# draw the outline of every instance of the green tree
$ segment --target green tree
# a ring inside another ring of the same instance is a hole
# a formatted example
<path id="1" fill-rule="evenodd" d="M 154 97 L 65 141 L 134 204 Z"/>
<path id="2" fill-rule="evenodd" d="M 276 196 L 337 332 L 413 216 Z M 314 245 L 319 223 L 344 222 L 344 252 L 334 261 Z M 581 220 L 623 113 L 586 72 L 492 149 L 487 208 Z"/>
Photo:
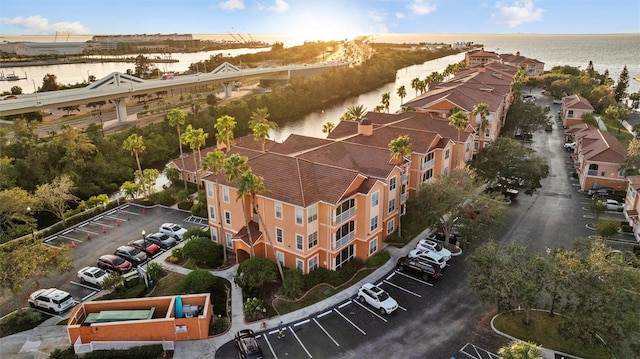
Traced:
<path id="1" fill-rule="evenodd" d="M 488 117 L 491 113 L 487 104 L 482 102 L 475 105 L 472 112 L 474 116 L 480 116 L 479 128 L 478 135 L 481 140 L 481 144 L 480 148 L 484 148 L 485 129 L 489 124 Z"/>
<path id="2" fill-rule="evenodd" d="M 324 125 L 323 123 L 322 132 L 327 134 L 328 136 L 335 127 L 335 124 L 332 122 L 326 122 Z"/>
<path id="3" fill-rule="evenodd" d="M 214 268 L 218 267 L 222 264 L 223 256 L 223 250 L 222 246 L 212 241 L 208 238 L 202 237 L 195 237 L 186 242 L 181 251 L 182 256 L 188 258 L 192 259 L 198 264 L 203 264 Z"/>
<path id="4" fill-rule="evenodd" d="M 206 143 L 206 139 L 208 135 L 202 128 L 196 129 L 193 128 L 192 125 L 188 125 L 185 131 L 182 135 L 182 141 L 190 147 L 193 152 L 195 174 L 197 187 L 200 188 L 201 184 L 200 182 L 199 171 L 200 167 L 198 163 L 201 163 L 201 154 L 200 150 L 202 146 Z"/>
<path id="5" fill-rule="evenodd" d="M 178 135 L 180 156 L 183 170 L 186 168 L 184 161 L 183 146 L 181 134 L 181 128 L 185 123 L 186 116 L 183 111 L 178 109 L 171 109 L 167 114 L 167 118 L 171 127 L 176 127 Z M 183 176 L 184 187 L 186 190 L 187 186 L 186 176 Z"/>
<path id="6" fill-rule="evenodd" d="M 522 187 L 526 194 L 530 195 L 542 186 L 540 181 L 548 176 L 549 172 L 549 166 L 546 159 L 535 154 L 533 150 L 523 146 L 520 142 L 510 138 L 504 137 L 500 137 L 490 146 L 484 147 L 475 155 L 470 164 L 475 170 L 479 176 L 491 186 L 499 185 L 505 188 L 514 186 L 513 181 L 522 182 Z"/>
<path id="7" fill-rule="evenodd" d="M 297 299 L 304 291 L 304 277 L 302 273 L 299 269 L 295 268 L 291 269 L 286 269 L 283 283 L 282 288 L 283 294 L 286 298 L 293 299 Z"/>
<path id="8" fill-rule="evenodd" d="M 545 258 L 538 254 L 528 254 L 527 245 L 522 242 L 513 242 L 500 249 L 495 242 L 491 241 L 482 244 L 470 257 L 471 264 L 470 275 L 470 286 L 482 302 L 496 305 L 500 312 L 506 312 L 520 305 L 524 310 L 524 323 L 529 324 L 530 310 L 537 304 L 540 293 L 545 284 L 545 274 L 547 270 Z"/>
<path id="9" fill-rule="evenodd" d="M 155 193 L 155 184 L 159 175 L 159 170 L 155 169 L 156 168 L 153 168 L 149 169 L 144 169 L 142 174 L 140 177 L 142 183 L 144 183 L 144 187 L 148 190 L 147 191 L 146 195 L 148 196 L 154 193 Z"/>
<path id="10" fill-rule="evenodd" d="M 591 212 L 593 216 L 595 222 L 598 222 L 599 216 L 607 210 L 607 205 L 601 201 L 595 198 L 590 201 L 588 208 Z"/>
<path id="11" fill-rule="evenodd" d="M 420 78 L 413 78 L 411 82 L 411 88 L 414 89 L 415 93 L 415 97 L 417 97 L 418 90 L 419 90 L 421 86 L 421 82 Z"/>
<path id="12" fill-rule="evenodd" d="M 223 246 L 225 248 L 223 251 L 223 260 L 225 264 L 227 262 L 226 235 L 222 220 L 222 211 L 220 197 L 220 187 L 219 174 L 223 171 L 225 162 L 225 154 L 220 150 L 216 150 L 208 152 L 202 162 L 202 169 L 206 172 L 211 171 L 214 176 L 214 184 L 216 191 L 215 195 L 217 207 L 217 215 L 214 217 L 217 219 L 220 230 L 220 238 L 222 238 Z"/>
<path id="13" fill-rule="evenodd" d="M 610 238 L 619 232 L 620 228 L 620 221 L 614 218 L 608 217 L 602 218 L 597 220 L 595 227 L 596 231 L 602 238 L 606 239 Z"/>
<path id="14" fill-rule="evenodd" d="M 10 90 L 10 93 L 13 95 L 19 95 L 23 93 L 23 91 L 21 87 L 19 86 L 12 86 Z"/>
<path id="15" fill-rule="evenodd" d="M 52 74 L 46 74 L 43 78 L 43 80 L 42 87 L 38 89 L 38 92 L 55 91 L 59 89 L 59 86 L 57 82 L 57 76 Z"/>
<path id="16" fill-rule="evenodd" d="M 541 348 L 533 343 L 514 340 L 505 346 L 501 347 L 498 351 L 498 355 L 499 355 L 501 359 L 544 359 Z"/>
<path id="17" fill-rule="evenodd" d="M 396 90 L 396 94 L 400 97 L 401 101 L 401 107 L 403 103 L 403 100 L 407 95 L 406 89 L 404 85 L 402 85 Z"/>
<path id="18" fill-rule="evenodd" d="M 138 183 L 129 181 L 125 181 L 121 186 L 121 190 L 125 193 L 125 198 L 128 198 L 135 199 L 137 195 L 138 195 L 143 192 L 143 189 L 141 183 Z"/>
<path id="19" fill-rule="evenodd" d="M 397 164 L 402 164 L 404 161 L 404 157 L 408 155 L 411 151 L 411 145 L 409 135 L 403 135 L 394 139 L 389 142 L 388 147 L 390 152 L 391 158 L 392 163 Z"/>
<path id="20" fill-rule="evenodd" d="M 134 133 L 130 135 L 127 139 L 124 140 L 123 145 L 123 149 L 130 152 L 131 154 L 135 156 L 136 161 L 139 173 L 141 174 L 143 173 L 139 157 L 139 154 L 146 151 L 146 147 L 144 141 L 142 137 Z M 143 183 L 141 181 L 142 187 L 142 191 L 146 193 L 146 190 Z"/>
<path id="21" fill-rule="evenodd" d="M 278 276 L 276 264 L 267 258 L 261 257 L 252 257 L 240 263 L 234 280 L 238 286 L 248 293 L 244 297 L 260 296 L 262 289 L 268 284 L 276 280 Z"/>
<path id="22" fill-rule="evenodd" d="M 616 102 L 620 103 L 623 99 L 627 97 L 627 93 L 626 92 L 628 88 L 629 84 L 629 72 L 626 65 L 625 65 L 622 71 L 619 76 L 618 82 L 616 84 L 614 91 L 614 95 Z"/>
<path id="23" fill-rule="evenodd" d="M 149 58 L 141 54 L 135 58 L 135 63 L 134 76 L 142 78 L 146 78 L 150 72 L 151 70 L 152 64 L 149 59 Z"/>
<path id="24" fill-rule="evenodd" d="M 358 121 L 366 114 L 367 110 L 365 106 L 363 105 L 352 105 L 347 107 L 347 111 L 341 116 L 340 120 L 349 121 Z"/>
<path id="25" fill-rule="evenodd" d="M 277 123 L 276 123 L 267 119 L 270 116 L 266 107 L 264 108 L 260 108 L 254 111 L 251 116 L 249 123 L 249 128 L 253 131 L 254 139 L 261 142 L 263 153 L 265 150 L 265 141 L 269 136 L 270 131 L 278 127 Z"/>
<path id="26" fill-rule="evenodd" d="M 211 290 L 215 285 L 218 280 L 219 279 L 208 271 L 203 269 L 195 269 L 190 272 L 183 280 L 180 286 L 180 293 L 174 293 L 177 294 L 183 294 L 204 293 L 211 292 Z"/>
<path id="27" fill-rule="evenodd" d="M 456 128 L 458 132 L 458 136 L 457 140 L 459 143 L 460 139 L 460 132 L 465 129 L 468 124 L 469 120 L 468 116 L 465 112 L 461 111 L 456 111 L 451 115 L 449 117 L 449 123 L 452 127 Z"/>
<path id="28" fill-rule="evenodd" d="M 227 152 L 231 147 L 234 143 L 234 130 L 236 126 L 236 122 L 234 117 L 228 115 L 224 115 L 216 120 L 214 127 L 217 132 L 216 135 L 216 139 L 217 143 L 226 145 Z"/>
<path id="29" fill-rule="evenodd" d="M 608 119 L 617 123 L 618 127 L 618 134 L 621 130 L 622 122 L 628 119 L 629 114 L 625 107 L 619 104 L 609 105 L 605 110 L 604 116 Z"/>
<path id="30" fill-rule="evenodd" d="M 381 103 L 384 107 L 387 112 L 388 113 L 389 113 L 390 101 L 390 93 L 388 92 L 381 94 Z"/>
<path id="31" fill-rule="evenodd" d="M 43 210 L 52 214 L 57 218 L 66 223 L 66 219 L 64 215 L 70 202 L 76 201 L 79 199 L 71 193 L 75 186 L 73 182 L 67 175 L 63 175 L 56 178 L 50 183 L 46 183 L 38 186 L 35 192 L 35 197 L 38 198 L 42 205 Z"/>

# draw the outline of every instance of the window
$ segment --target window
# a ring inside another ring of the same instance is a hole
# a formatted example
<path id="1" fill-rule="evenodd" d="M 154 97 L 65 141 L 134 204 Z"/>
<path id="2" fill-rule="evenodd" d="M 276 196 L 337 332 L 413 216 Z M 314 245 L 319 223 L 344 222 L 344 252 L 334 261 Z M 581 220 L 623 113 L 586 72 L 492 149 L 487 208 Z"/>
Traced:
<path id="1" fill-rule="evenodd" d="M 450 149 L 446 149 L 445 154 L 445 159 L 448 159 L 450 156 Z"/>
<path id="2" fill-rule="evenodd" d="M 443 170 L 443 175 L 446 176 L 448 175 L 449 171 L 448 167 L 445 167 Z"/>
<path id="3" fill-rule="evenodd" d="M 484 134 L 485 138 L 489 138 L 491 134 L 491 129 L 487 128 L 486 130 L 485 128 L 485 132 Z"/>
<path id="4" fill-rule="evenodd" d="M 226 236 L 226 244 L 228 248 L 233 248 L 233 237 L 231 233 L 227 233 Z"/>
<path id="5" fill-rule="evenodd" d="M 302 273 L 304 273 L 304 261 L 299 259 L 296 259 L 296 268 Z"/>
<path id="6" fill-rule="evenodd" d="M 393 233 L 395 228 L 393 227 L 395 226 L 394 219 L 392 219 L 388 222 L 387 227 L 387 235 Z"/>
<path id="7" fill-rule="evenodd" d="M 377 237 L 369 243 L 369 255 L 371 255 L 377 252 L 378 246 L 378 237 Z"/>
<path id="8" fill-rule="evenodd" d="M 339 228 L 336 232 L 336 240 L 339 240 L 351 234 L 355 229 L 355 222 L 353 221 L 348 221 L 350 222 L 346 223 Z"/>
<path id="9" fill-rule="evenodd" d="M 225 222 L 227 225 L 231 225 L 231 215 L 229 211 L 225 211 Z"/>
<path id="10" fill-rule="evenodd" d="M 470 144 L 468 141 L 466 144 L 465 152 L 466 152 L 468 153 L 470 149 Z"/>
<path id="11" fill-rule="evenodd" d="M 215 220 L 216 216 L 215 213 L 215 207 L 213 206 L 209 206 L 209 210 L 210 218 Z"/>
<path id="12" fill-rule="evenodd" d="M 308 264 L 309 272 L 310 272 L 318 268 L 318 257 L 316 256 L 310 259 L 309 258 Z"/>
<path id="13" fill-rule="evenodd" d="M 280 252 L 276 252 L 276 256 L 278 261 L 283 266 L 285 266 L 285 257 L 284 253 Z"/>
<path id="14" fill-rule="evenodd" d="M 474 142 L 474 150 L 478 151 L 477 150 L 479 149 L 479 144 L 478 142 Z"/>
<path id="15" fill-rule="evenodd" d="M 223 200 L 225 203 L 229 203 L 230 201 L 229 190 L 230 189 L 226 187 L 224 188 L 223 189 Z"/>
<path id="16" fill-rule="evenodd" d="M 303 223 L 303 212 L 301 208 L 296 208 L 295 210 L 296 224 L 298 225 L 302 225 Z"/>
<path id="17" fill-rule="evenodd" d="M 336 209 L 336 216 L 337 216 L 345 212 L 347 212 L 355 206 L 355 201 L 354 199 L 350 199 L 341 203 Z"/>
<path id="18" fill-rule="evenodd" d="M 296 248 L 299 250 L 303 250 L 303 236 L 299 234 L 296 234 Z"/>
<path id="19" fill-rule="evenodd" d="M 217 228 L 213 228 L 213 226 L 210 230 L 211 236 L 213 242 L 218 243 L 218 235 Z"/>
<path id="20" fill-rule="evenodd" d="M 214 196 L 213 189 L 213 185 L 212 183 L 208 183 L 207 186 L 208 197 L 210 197 L 210 198 Z"/>
<path id="21" fill-rule="evenodd" d="M 309 209 L 307 211 L 308 219 L 308 223 L 311 223 L 317 220 L 317 205 L 316 205 L 309 207 Z"/>
<path id="22" fill-rule="evenodd" d="M 317 231 L 312 233 L 308 236 L 308 248 L 310 249 L 317 245 L 318 241 L 318 235 Z"/>
<path id="23" fill-rule="evenodd" d="M 425 162 L 431 161 L 434 160 L 435 155 L 434 152 L 429 152 L 426 157 L 426 161 Z"/>
<path id="24" fill-rule="evenodd" d="M 339 270 L 339 269 L 350 261 L 354 256 L 354 245 L 352 244 L 343 249 L 340 253 L 339 252 L 335 259 L 335 270 Z"/>
<path id="25" fill-rule="evenodd" d="M 280 203 L 275 203 L 275 214 L 276 218 L 281 219 L 282 219 L 282 204 Z"/>
<path id="26" fill-rule="evenodd" d="M 378 217 L 377 215 L 372 218 L 371 217 L 370 226 L 370 232 L 372 232 L 378 228 Z"/>
<path id="27" fill-rule="evenodd" d="M 390 191 L 395 190 L 396 186 L 396 177 L 392 177 L 390 180 L 389 189 Z"/>
<path id="28" fill-rule="evenodd" d="M 283 230 L 280 228 L 276 228 L 276 239 L 278 243 L 283 243 Z"/>
<path id="29" fill-rule="evenodd" d="M 388 212 L 393 212 L 391 211 L 395 210 L 395 198 L 393 199 L 391 199 L 388 204 Z"/>
<path id="30" fill-rule="evenodd" d="M 569 110 L 567 114 L 567 117 L 573 117 L 574 112 L 573 110 Z"/>
<path id="31" fill-rule="evenodd" d="M 433 169 L 429 169 L 423 174 L 422 181 L 425 182 L 429 180 L 433 177 Z"/>
<path id="32" fill-rule="evenodd" d="M 371 199 L 371 207 L 374 207 L 378 205 L 379 201 L 379 191 L 377 191 L 373 193 Z"/>

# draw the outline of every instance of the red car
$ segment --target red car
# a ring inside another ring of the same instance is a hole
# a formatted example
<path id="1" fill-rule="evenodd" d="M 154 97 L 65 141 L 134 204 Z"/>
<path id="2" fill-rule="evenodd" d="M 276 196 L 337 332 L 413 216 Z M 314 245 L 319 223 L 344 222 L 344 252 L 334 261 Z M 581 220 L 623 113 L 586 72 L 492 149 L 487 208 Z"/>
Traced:
<path id="1" fill-rule="evenodd" d="M 156 244 L 153 243 L 149 241 L 146 241 L 146 249 L 145 246 L 145 241 L 142 239 L 137 239 L 139 240 L 135 240 L 128 242 L 128 245 L 137 249 L 143 251 L 148 255 L 146 256 L 152 257 L 156 254 L 160 252 L 161 248 Z"/>
<path id="2" fill-rule="evenodd" d="M 118 256 L 109 254 L 108 255 L 104 255 L 100 257 L 97 261 L 97 267 L 107 270 L 118 272 L 120 274 L 128 272 L 133 268 L 132 264 L 128 261 Z"/>

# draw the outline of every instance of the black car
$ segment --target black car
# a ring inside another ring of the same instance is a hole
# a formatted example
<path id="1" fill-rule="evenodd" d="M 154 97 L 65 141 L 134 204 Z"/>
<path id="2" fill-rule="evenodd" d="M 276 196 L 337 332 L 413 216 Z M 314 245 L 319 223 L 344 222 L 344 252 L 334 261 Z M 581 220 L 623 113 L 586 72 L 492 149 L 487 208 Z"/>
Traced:
<path id="1" fill-rule="evenodd" d="M 417 258 L 402 257 L 398 259 L 397 264 L 397 270 L 401 272 L 406 272 L 424 280 L 435 279 L 441 276 L 441 269 L 439 266 L 435 265 L 422 261 Z"/>
<path id="2" fill-rule="evenodd" d="M 245 359 L 262 359 L 263 355 L 262 351 L 255 337 L 254 331 L 250 329 L 239 330 L 235 335 L 235 343 L 239 353 L 240 358 Z"/>
<path id="3" fill-rule="evenodd" d="M 175 239 L 176 238 L 169 237 L 168 235 L 158 232 L 159 233 L 149 234 L 146 238 L 146 242 L 151 242 L 157 245 L 161 248 L 164 249 L 168 249 L 176 245 L 177 243 Z"/>
<path id="4" fill-rule="evenodd" d="M 136 248 L 129 246 L 121 246 L 116 249 L 114 254 L 120 257 L 129 261 L 135 266 L 143 263 L 147 261 L 147 255 L 142 251 Z"/>

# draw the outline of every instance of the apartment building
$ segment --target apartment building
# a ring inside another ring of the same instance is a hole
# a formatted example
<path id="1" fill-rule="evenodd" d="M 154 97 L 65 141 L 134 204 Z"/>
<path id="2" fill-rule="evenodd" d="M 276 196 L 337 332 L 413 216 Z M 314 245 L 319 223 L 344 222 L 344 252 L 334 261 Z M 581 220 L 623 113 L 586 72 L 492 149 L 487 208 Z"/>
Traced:
<path id="1" fill-rule="evenodd" d="M 500 54 L 499 56 L 502 63 L 515 66 L 524 70 L 527 76 L 538 76 L 544 74 L 544 63 L 540 61 L 523 56 L 520 55 L 520 52 L 516 52 L 516 54 Z"/>
<path id="2" fill-rule="evenodd" d="M 578 94 L 574 94 L 574 95 L 563 97 L 560 111 L 560 115 L 564 128 L 568 128 L 583 122 L 582 117 L 585 113 L 593 113 L 594 109 L 587 99 Z"/>
<path id="3" fill-rule="evenodd" d="M 628 221 L 629 225 L 633 227 L 633 233 L 636 241 L 640 243 L 640 220 L 639 216 L 640 212 L 640 176 L 636 175 L 634 176 L 629 176 L 626 196 L 624 208 L 625 219 Z"/>

